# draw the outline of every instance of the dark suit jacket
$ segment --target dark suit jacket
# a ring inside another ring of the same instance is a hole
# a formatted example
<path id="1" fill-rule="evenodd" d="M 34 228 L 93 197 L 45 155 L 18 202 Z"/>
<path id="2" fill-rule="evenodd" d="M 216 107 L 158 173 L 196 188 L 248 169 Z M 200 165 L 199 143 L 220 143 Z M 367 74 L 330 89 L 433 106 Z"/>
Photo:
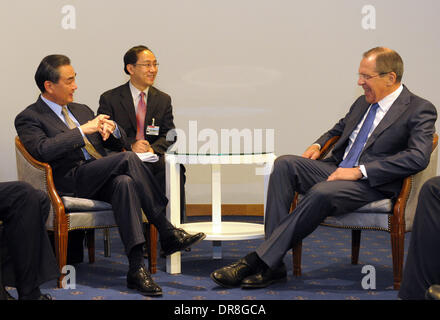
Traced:
<path id="1" fill-rule="evenodd" d="M 368 139 L 359 159 L 359 164 L 365 165 L 368 177 L 368 181 L 371 186 L 391 197 L 396 197 L 400 190 L 404 178 L 422 170 L 428 165 L 432 149 L 433 135 L 435 131 L 435 122 L 438 115 L 433 104 L 428 101 L 413 94 L 404 86 L 402 92 Z M 361 120 L 370 104 L 366 102 L 365 96 L 361 96 L 354 102 L 346 116 L 339 121 L 334 127 L 320 137 L 316 142 L 322 146 L 328 139 L 334 136 L 340 136 L 333 150 L 331 157 L 325 160 L 339 163 L 342 159 L 349 140 L 349 136 Z"/>
<path id="2" fill-rule="evenodd" d="M 117 122 L 119 126 L 123 128 L 127 135 L 127 143 L 124 148 L 131 151 L 131 144 L 135 142 L 137 129 L 135 108 L 129 85 L 129 81 L 127 83 L 103 93 L 100 98 L 99 103 L 98 114 L 105 114 L 109 115 L 111 119 Z M 147 110 L 145 122 L 145 128 L 152 123 L 154 117 L 156 126 L 160 126 L 159 135 L 145 135 L 145 139 L 149 142 L 156 154 L 164 154 L 169 147 L 175 141 L 167 141 L 166 138 L 168 131 L 175 128 L 173 117 L 171 101 L 170 96 L 154 87 L 150 87 L 148 92 L 147 103 Z"/>
<path id="3" fill-rule="evenodd" d="M 85 144 L 79 128 L 69 129 L 40 97 L 36 102 L 17 115 L 15 122 L 15 126 L 19 137 L 28 152 L 39 161 L 47 162 L 51 165 L 53 172 L 55 185 L 58 191 L 64 194 L 70 194 L 74 193 L 74 177 L 75 169 L 85 161 L 84 155 L 81 149 Z M 104 156 L 107 155 L 106 151 L 104 147 L 121 150 L 125 142 L 126 136 L 124 130 L 119 128 L 122 136 L 120 140 L 115 138 L 111 135 L 104 143 L 100 134 L 96 133 L 86 136 L 100 154 Z M 94 113 L 90 108 L 85 105 L 72 103 L 67 106 L 79 123 L 83 124 L 95 117 Z"/>

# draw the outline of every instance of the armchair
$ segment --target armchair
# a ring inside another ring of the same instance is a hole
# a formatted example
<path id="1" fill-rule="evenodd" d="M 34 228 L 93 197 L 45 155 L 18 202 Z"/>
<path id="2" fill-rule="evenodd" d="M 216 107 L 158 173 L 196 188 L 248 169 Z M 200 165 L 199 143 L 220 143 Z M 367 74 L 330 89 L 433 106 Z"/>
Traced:
<path id="1" fill-rule="evenodd" d="M 104 229 L 104 243 L 105 257 L 110 255 L 110 248 L 109 229 L 117 226 L 114 217 L 111 204 L 106 202 L 88 199 L 64 196 L 60 196 L 57 191 L 54 184 L 51 167 L 49 164 L 38 161 L 29 154 L 18 137 L 15 137 L 15 144 L 17 168 L 18 179 L 29 183 L 36 188 L 44 191 L 48 194 L 51 201 L 51 207 L 48 219 L 46 223 L 46 229 L 54 231 L 54 239 L 55 253 L 60 270 L 66 265 L 67 259 L 68 232 L 72 230 L 86 230 L 86 241 L 88 249 L 89 263 L 93 263 L 95 259 L 94 229 Z M 157 247 L 157 230 L 152 224 L 148 224 L 146 232 L 148 257 L 149 257 L 149 268 L 151 273 L 156 273 Z M 57 284 L 61 288 L 63 276 L 62 274 Z M 144 222 L 148 222 L 144 214 Z"/>
<path id="2" fill-rule="evenodd" d="M 405 233 L 411 231 L 417 204 L 418 195 L 421 187 L 426 180 L 436 175 L 438 160 L 438 135 L 434 134 L 431 157 L 428 167 L 422 171 L 414 175 L 405 178 L 399 195 L 394 205 L 390 199 L 384 199 L 370 203 L 358 209 L 354 212 L 349 213 L 339 216 L 329 216 L 320 224 L 324 226 L 349 229 L 352 229 L 352 247 L 351 264 L 357 264 L 358 262 L 362 229 L 385 231 L 391 234 L 391 241 L 394 279 L 393 286 L 395 290 L 399 290 L 402 277 L 404 256 L 404 237 Z M 296 277 L 301 275 L 301 261 L 302 241 L 293 247 L 293 273 Z M 327 157 L 339 137 L 333 137 L 326 142 L 321 151 L 320 159 Z M 293 211 L 300 200 L 301 196 L 296 193 L 291 206 L 291 211 Z"/>

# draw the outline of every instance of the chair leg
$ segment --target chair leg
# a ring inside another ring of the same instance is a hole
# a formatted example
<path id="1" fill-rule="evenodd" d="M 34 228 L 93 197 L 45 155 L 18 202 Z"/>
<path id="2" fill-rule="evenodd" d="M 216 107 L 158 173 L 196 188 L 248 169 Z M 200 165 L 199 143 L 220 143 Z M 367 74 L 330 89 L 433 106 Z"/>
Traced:
<path id="1" fill-rule="evenodd" d="M 60 231 L 56 230 L 54 233 L 55 250 L 57 262 L 61 273 L 60 277 L 58 278 L 57 285 L 58 288 L 62 288 L 62 283 L 64 276 L 62 272 L 63 267 L 67 264 L 67 260 L 68 238 L 68 231 Z"/>
<path id="2" fill-rule="evenodd" d="M 351 264 L 356 265 L 358 264 L 360 248 L 361 232 L 361 230 L 352 230 L 352 251 Z"/>
<path id="3" fill-rule="evenodd" d="M 105 228 L 104 231 L 104 256 L 106 257 L 110 257 L 111 255 L 111 243 L 110 234 L 110 230 L 109 228 Z"/>
<path id="4" fill-rule="evenodd" d="M 293 264 L 293 274 L 298 277 L 301 276 L 301 266 L 302 246 L 302 241 L 299 242 L 299 243 L 294 246 L 292 250 Z"/>
<path id="5" fill-rule="evenodd" d="M 403 230 L 399 230 L 396 232 L 392 232 L 391 235 L 392 257 L 393 263 L 393 268 L 394 282 L 393 284 L 394 290 L 399 290 L 401 283 L 403 270 L 404 250 L 404 234 L 405 234 Z"/>
<path id="6" fill-rule="evenodd" d="M 149 265 L 149 269 L 151 274 L 152 274 L 156 273 L 157 269 L 157 245 L 158 235 L 157 230 L 153 224 L 149 223 L 147 224 L 146 225 L 146 234 L 147 246 Z"/>
<path id="7" fill-rule="evenodd" d="M 89 259 L 89 263 L 91 264 L 95 262 L 95 230 L 93 229 L 89 229 L 91 230 L 86 230 L 86 237 L 88 252 Z"/>

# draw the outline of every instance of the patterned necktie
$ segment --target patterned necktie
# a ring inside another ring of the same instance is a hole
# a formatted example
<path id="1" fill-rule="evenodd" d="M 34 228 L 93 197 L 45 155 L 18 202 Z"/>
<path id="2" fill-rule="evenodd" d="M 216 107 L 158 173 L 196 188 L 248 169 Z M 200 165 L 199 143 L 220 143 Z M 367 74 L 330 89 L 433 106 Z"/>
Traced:
<path id="1" fill-rule="evenodd" d="M 346 157 L 339 165 L 339 167 L 346 168 L 351 168 L 355 165 L 359 158 L 365 144 L 375 118 L 376 112 L 380 104 L 376 103 L 371 106 L 371 107 L 363 124 L 351 148 Z"/>
<path id="2" fill-rule="evenodd" d="M 146 93 L 142 92 L 140 94 L 136 116 L 137 125 L 137 129 L 136 140 L 143 140 L 145 139 L 144 128 L 145 124 L 146 108 L 146 103 L 144 99 Z"/>
<path id="3" fill-rule="evenodd" d="M 86 136 L 83 137 L 85 144 L 85 148 L 86 150 L 89 154 L 90 155 L 96 159 L 102 158 L 102 156 L 94 147 L 87 138 Z M 62 113 L 66 121 L 69 128 L 72 129 L 76 128 L 77 126 L 70 116 L 69 117 L 68 111 L 66 106 L 62 106 Z"/>

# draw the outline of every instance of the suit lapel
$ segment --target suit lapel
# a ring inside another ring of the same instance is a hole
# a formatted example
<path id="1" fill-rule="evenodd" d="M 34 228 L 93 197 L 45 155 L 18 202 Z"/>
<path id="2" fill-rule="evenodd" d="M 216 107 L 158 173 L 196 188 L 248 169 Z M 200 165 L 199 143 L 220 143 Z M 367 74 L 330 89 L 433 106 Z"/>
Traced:
<path id="1" fill-rule="evenodd" d="M 394 102 L 388 111 L 372 133 L 368 139 L 362 153 L 373 143 L 378 136 L 398 119 L 405 111 L 408 107 L 410 100 L 410 93 L 408 89 L 404 86 L 403 90 L 399 96 Z"/>
<path id="2" fill-rule="evenodd" d="M 87 121 L 91 120 L 88 113 L 82 112 L 82 108 L 78 108 L 78 106 L 74 104 L 69 104 L 68 107 L 69 111 L 72 113 L 75 118 L 79 123 L 81 125 L 87 122 Z"/>
<path id="3" fill-rule="evenodd" d="M 355 105 L 352 116 L 350 117 L 350 121 L 347 122 L 344 130 L 340 138 L 337 143 L 338 144 L 335 148 L 345 144 L 347 140 L 356 127 L 362 119 L 368 109 L 369 105 L 365 100 L 361 100 L 363 101 L 356 106 Z"/>
<path id="4" fill-rule="evenodd" d="M 39 108 L 41 113 L 47 115 L 47 117 L 51 119 L 52 125 L 54 127 L 59 130 L 63 132 L 69 130 L 68 126 L 64 123 L 52 109 L 39 97 L 37 101 L 38 108 Z"/>
<path id="5" fill-rule="evenodd" d="M 147 107 L 147 111 L 145 119 L 145 129 L 146 127 L 146 126 L 152 123 L 152 119 L 154 114 L 157 107 L 157 91 L 154 87 L 150 87 L 148 91 Z"/>
<path id="6" fill-rule="evenodd" d="M 122 107 L 125 111 L 131 123 L 132 127 L 136 129 L 137 127 L 135 108 L 132 95 L 130 90 L 129 83 L 128 81 L 122 88 L 120 95 L 120 102 Z"/>

